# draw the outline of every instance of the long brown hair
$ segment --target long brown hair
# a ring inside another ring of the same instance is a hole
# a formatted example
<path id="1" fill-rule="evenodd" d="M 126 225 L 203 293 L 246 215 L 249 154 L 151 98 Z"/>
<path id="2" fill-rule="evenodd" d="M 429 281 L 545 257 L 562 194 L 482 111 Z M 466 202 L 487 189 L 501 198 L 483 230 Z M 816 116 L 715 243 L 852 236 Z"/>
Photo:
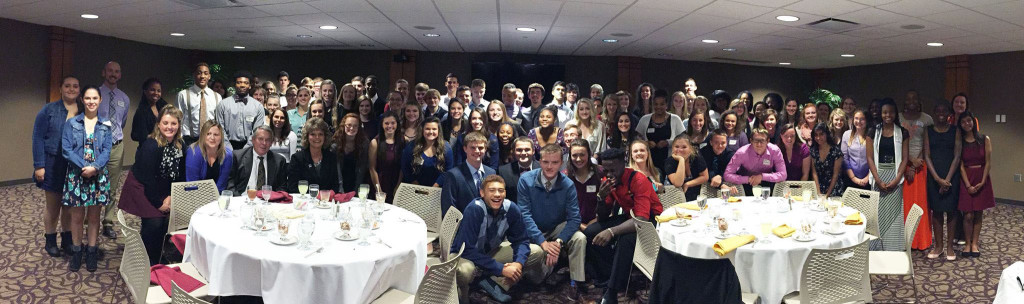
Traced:
<path id="1" fill-rule="evenodd" d="M 424 163 L 422 153 L 427 149 L 427 141 L 422 133 L 425 128 L 426 124 L 436 124 L 438 127 L 438 135 L 432 146 L 436 160 L 435 165 L 436 169 L 443 172 L 446 168 L 445 149 L 446 143 L 441 135 L 444 131 L 438 118 L 431 116 L 426 118 L 419 129 L 420 133 L 418 137 L 415 141 L 415 146 L 413 147 L 412 164 L 413 172 L 418 174 L 420 169 Z"/>
<path id="2" fill-rule="evenodd" d="M 168 104 L 163 107 L 159 112 L 158 120 L 155 127 L 148 137 L 155 139 L 159 147 L 163 147 L 172 142 L 177 149 L 182 149 L 183 143 L 180 128 L 175 134 L 174 139 L 170 142 L 167 141 L 161 133 L 159 127 L 160 120 L 168 114 L 178 120 L 180 126 L 182 117 L 183 115 L 181 111 L 172 105 Z"/>
<path id="3" fill-rule="evenodd" d="M 205 143 L 208 131 L 215 127 L 219 129 L 222 137 L 222 140 L 225 136 L 224 129 L 221 124 L 220 124 L 214 120 L 208 120 L 202 124 L 198 140 L 191 144 L 191 149 L 199 148 L 205 160 L 205 158 L 208 152 L 208 148 Z M 226 153 L 226 146 L 223 140 L 217 144 L 217 161 L 222 163 Z"/>
<path id="4" fill-rule="evenodd" d="M 333 138 L 335 146 L 335 151 L 336 155 L 340 156 L 345 154 L 348 136 L 344 130 L 344 122 L 349 119 L 355 119 L 357 123 L 356 133 L 354 136 L 354 143 L 355 147 L 353 151 L 356 153 L 357 159 L 359 159 L 367 153 L 366 149 L 361 149 L 367 146 L 368 141 L 365 133 L 363 127 L 358 127 L 361 123 L 358 114 L 354 113 L 347 113 L 338 123 Z"/>

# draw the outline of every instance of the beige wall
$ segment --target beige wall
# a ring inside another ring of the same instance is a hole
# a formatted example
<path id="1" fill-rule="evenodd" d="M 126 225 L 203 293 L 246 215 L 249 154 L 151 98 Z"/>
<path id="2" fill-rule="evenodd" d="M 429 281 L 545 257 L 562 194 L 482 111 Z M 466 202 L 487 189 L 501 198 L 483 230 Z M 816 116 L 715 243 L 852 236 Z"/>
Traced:
<path id="1" fill-rule="evenodd" d="M 0 56 L 0 92 L 4 92 L 0 100 L 0 106 L 3 110 L 3 117 L 0 121 L 0 138 L 3 148 L 0 148 L 0 158 L 5 161 L 0 173 L 0 181 L 6 181 L 32 178 L 32 128 L 36 114 L 48 101 L 48 30 L 44 27 L 0 18 Z"/>
<path id="2" fill-rule="evenodd" d="M 1024 148 L 1024 138 L 1021 133 L 1024 129 L 1024 117 L 1013 111 L 1024 102 L 1019 86 L 1024 78 L 1024 51 L 970 56 L 970 80 L 969 107 L 978 117 L 982 133 L 988 135 L 992 141 L 993 151 L 991 158 L 992 165 L 990 173 L 996 197 L 1020 201 L 1024 201 L 1024 183 L 1014 182 L 1014 174 L 1024 174 L 1024 156 L 1019 149 Z M 996 114 L 1006 115 L 1007 123 L 995 123 Z"/>

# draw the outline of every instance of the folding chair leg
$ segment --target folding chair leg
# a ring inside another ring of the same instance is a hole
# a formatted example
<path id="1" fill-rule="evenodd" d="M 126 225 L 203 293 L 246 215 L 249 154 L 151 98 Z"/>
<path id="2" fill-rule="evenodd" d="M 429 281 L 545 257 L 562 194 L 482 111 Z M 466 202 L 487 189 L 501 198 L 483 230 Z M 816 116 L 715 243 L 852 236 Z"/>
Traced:
<path id="1" fill-rule="evenodd" d="M 916 303 L 919 301 L 918 294 L 917 286 L 916 281 L 916 275 L 911 275 L 912 279 L 913 288 L 914 292 L 914 302 L 912 303 Z"/>

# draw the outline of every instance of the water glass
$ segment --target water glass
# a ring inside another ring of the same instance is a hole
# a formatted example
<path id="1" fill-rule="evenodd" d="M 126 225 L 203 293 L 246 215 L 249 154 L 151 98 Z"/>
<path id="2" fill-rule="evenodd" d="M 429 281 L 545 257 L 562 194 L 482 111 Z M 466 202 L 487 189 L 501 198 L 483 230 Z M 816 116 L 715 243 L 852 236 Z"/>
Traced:
<path id="1" fill-rule="evenodd" d="M 311 198 L 315 198 L 319 197 L 320 188 L 318 184 L 310 184 L 309 187 L 308 192 Z"/>
<path id="2" fill-rule="evenodd" d="M 360 242 L 358 244 L 361 246 L 369 246 L 370 244 L 367 239 L 371 236 L 372 230 L 372 226 L 371 219 L 367 216 L 365 212 L 364 212 L 359 231 Z"/>
<path id="3" fill-rule="evenodd" d="M 280 239 L 282 242 L 286 241 L 288 235 L 291 222 L 291 220 L 283 219 L 279 219 L 278 222 L 278 230 L 280 237 Z"/>
<path id="4" fill-rule="evenodd" d="M 760 226 L 761 237 L 760 238 L 762 243 L 771 243 L 770 236 L 772 233 L 772 225 L 771 221 L 766 219 L 762 219 Z"/>
<path id="5" fill-rule="evenodd" d="M 256 204 L 253 209 L 252 226 L 256 231 L 255 236 L 265 236 L 264 228 L 266 224 L 267 211 L 266 207 L 262 204 Z"/>
<path id="6" fill-rule="evenodd" d="M 230 216 L 227 211 L 230 205 L 230 201 L 233 194 L 233 192 L 229 190 L 223 190 L 218 200 L 218 207 L 220 211 L 219 218 L 225 218 Z"/>
<path id="7" fill-rule="evenodd" d="M 315 220 L 309 217 L 305 217 L 300 221 L 299 226 L 298 235 L 301 243 L 299 249 L 306 250 L 310 249 L 311 242 L 310 241 L 314 231 L 315 231 Z"/>
<path id="8" fill-rule="evenodd" d="M 298 192 L 301 196 L 305 196 L 307 193 L 309 186 L 309 185 L 308 181 L 304 180 L 300 180 L 298 183 Z"/>
<path id="9" fill-rule="evenodd" d="M 260 191 L 261 196 L 265 202 L 269 202 L 270 199 L 273 191 L 271 186 L 269 185 L 263 185 L 261 189 L 261 193 Z"/>

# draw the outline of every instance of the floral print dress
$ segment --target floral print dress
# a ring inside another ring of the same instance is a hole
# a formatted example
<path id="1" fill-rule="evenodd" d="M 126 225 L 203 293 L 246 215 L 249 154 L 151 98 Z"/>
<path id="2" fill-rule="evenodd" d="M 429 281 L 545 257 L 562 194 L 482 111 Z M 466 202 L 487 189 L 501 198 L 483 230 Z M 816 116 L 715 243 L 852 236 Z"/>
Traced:
<path id="1" fill-rule="evenodd" d="M 69 162 L 62 202 L 64 206 L 73 207 L 85 207 L 97 205 L 103 206 L 109 203 L 109 195 L 110 187 L 108 179 L 108 172 L 105 166 L 94 176 L 89 178 L 85 178 L 81 176 L 82 169 Z M 95 156 L 94 146 L 97 141 L 94 133 L 90 133 L 85 138 L 83 158 L 89 162 L 95 161 Z"/>

